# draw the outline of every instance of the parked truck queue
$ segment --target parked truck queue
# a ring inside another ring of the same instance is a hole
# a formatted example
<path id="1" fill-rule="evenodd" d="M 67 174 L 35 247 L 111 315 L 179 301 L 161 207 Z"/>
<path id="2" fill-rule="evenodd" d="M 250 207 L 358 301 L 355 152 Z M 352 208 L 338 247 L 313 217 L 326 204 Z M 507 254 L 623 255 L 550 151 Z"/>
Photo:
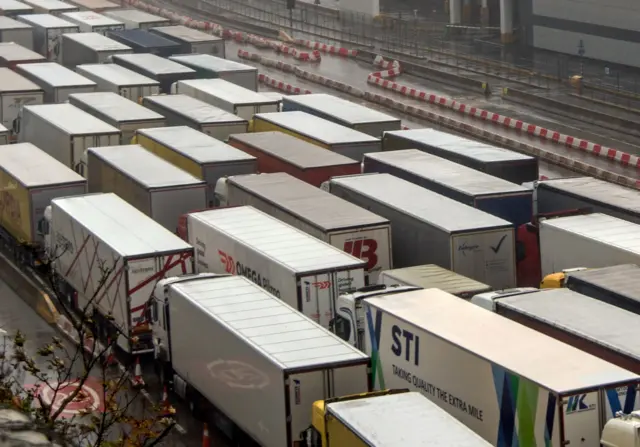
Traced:
<path id="1" fill-rule="evenodd" d="M 538 159 L 433 129 L 403 130 L 398 118 L 325 94 L 277 96 L 259 90 L 257 68 L 225 59 L 224 40 L 153 15 L 103 2 L 94 7 L 65 5 L 52 11 L 36 3 L 3 18 L 0 47 L 0 233 L 3 250 L 14 262 L 54 280 L 58 299 L 79 313 L 90 306 L 100 340 L 114 343 L 118 356 L 153 366 L 162 383 L 175 397 L 186 401 L 194 416 L 240 446 L 284 447 L 533 446 L 632 447 L 640 446 L 640 352 L 636 342 L 640 325 L 640 194 L 636 191 L 587 177 L 539 180 Z"/>

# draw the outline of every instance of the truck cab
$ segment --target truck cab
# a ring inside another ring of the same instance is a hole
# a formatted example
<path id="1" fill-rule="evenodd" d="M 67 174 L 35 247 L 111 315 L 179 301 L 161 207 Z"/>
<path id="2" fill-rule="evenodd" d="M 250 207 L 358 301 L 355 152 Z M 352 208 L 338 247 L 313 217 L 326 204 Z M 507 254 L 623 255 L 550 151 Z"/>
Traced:
<path id="1" fill-rule="evenodd" d="M 542 279 L 540 286 L 541 289 L 557 288 L 561 288 L 565 287 L 566 279 L 573 273 L 586 270 L 588 269 L 585 267 L 577 267 L 575 268 L 565 269 L 560 272 L 553 273 L 546 276 Z"/>
<path id="2" fill-rule="evenodd" d="M 478 294 L 473 297 L 470 302 L 492 312 L 496 312 L 496 301 L 499 299 L 511 296 L 519 295 L 538 292 L 541 290 L 531 287 L 524 287 L 520 288 L 514 288 Z"/>
<path id="3" fill-rule="evenodd" d="M 615 418 L 609 420 L 604 427 L 601 436 L 601 445 L 605 447 L 640 447 L 640 411 L 635 411 L 627 415 L 617 414 Z"/>
<path id="4" fill-rule="evenodd" d="M 394 285 L 390 286 L 386 285 L 372 285 L 341 294 L 338 297 L 335 309 L 335 316 L 330 322 L 329 329 L 341 338 L 359 349 L 363 350 L 365 335 L 365 317 L 362 304 L 362 300 L 370 297 L 400 293 L 422 289 L 418 287 Z"/>

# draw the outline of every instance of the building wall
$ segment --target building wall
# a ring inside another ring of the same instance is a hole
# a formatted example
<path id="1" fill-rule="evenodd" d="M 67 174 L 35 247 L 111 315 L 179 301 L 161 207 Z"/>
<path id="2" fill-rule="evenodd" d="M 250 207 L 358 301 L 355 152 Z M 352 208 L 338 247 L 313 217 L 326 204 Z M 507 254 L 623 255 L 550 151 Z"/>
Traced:
<path id="1" fill-rule="evenodd" d="M 640 66 L 640 1 L 636 0 L 525 0 L 520 2 L 528 42 L 536 47 L 578 56 L 579 43 L 582 39 L 584 50 L 584 57 L 604 60 L 627 65 Z"/>

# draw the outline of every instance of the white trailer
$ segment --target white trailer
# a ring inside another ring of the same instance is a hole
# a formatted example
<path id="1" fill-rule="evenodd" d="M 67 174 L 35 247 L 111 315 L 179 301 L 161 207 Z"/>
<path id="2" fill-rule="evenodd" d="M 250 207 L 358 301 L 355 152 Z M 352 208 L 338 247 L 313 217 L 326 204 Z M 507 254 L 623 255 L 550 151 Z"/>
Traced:
<path id="1" fill-rule="evenodd" d="M 25 15 L 34 13 L 34 8 L 31 6 L 19 1 L 13 0 L 0 0 L 0 12 L 3 16 L 12 17 L 14 18 L 19 15 Z"/>
<path id="2" fill-rule="evenodd" d="M 155 54 L 147 53 L 136 53 L 138 54 L 120 55 L 113 56 L 113 62 L 124 67 L 156 80 L 160 83 L 160 87 L 161 93 L 170 93 L 172 84 L 180 80 L 196 78 L 197 74 L 195 71 L 185 66 L 162 57 Z"/>
<path id="3" fill-rule="evenodd" d="M 94 82 L 84 77 L 61 65 L 51 62 L 21 64 L 17 66 L 17 72 L 41 87 L 44 92 L 44 103 L 63 103 L 67 101 L 70 94 L 79 93 L 94 92 L 97 86 Z"/>
<path id="4" fill-rule="evenodd" d="M 97 84 L 97 90 L 103 92 L 112 92 L 136 102 L 140 101 L 142 97 L 147 96 L 156 95 L 160 93 L 160 83 L 155 80 L 116 64 L 88 64 L 76 66 L 76 72 Z"/>
<path id="5" fill-rule="evenodd" d="M 33 51 L 34 43 L 33 30 L 31 26 L 25 23 L 6 16 L 0 16 L 0 42 L 13 42 L 20 45 L 25 48 Z"/>
<path id="6" fill-rule="evenodd" d="M 102 12 L 108 16 L 124 23 L 127 30 L 128 29 L 140 29 L 147 30 L 151 28 L 163 26 L 169 26 L 171 23 L 169 19 L 158 16 L 136 9 L 119 9 L 115 10 L 107 10 Z"/>
<path id="7" fill-rule="evenodd" d="M 69 103 L 74 106 L 111 125 L 120 130 L 121 134 L 120 144 L 130 144 L 133 137 L 138 129 L 146 128 L 163 127 L 165 124 L 165 118 L 151 110 L 139 104 L 112 92 L 96 92 L 92 93 L 87 93 L 73 94 L 69 96 Z"/>
<path id="8" fill-rule="evenodd" d="M 55 16 L 59 16 L 63 13 L 68 12 L 80 11 L 78 7 L 72 4 L 67 3 L 57 0 L 21 0 L 25 3 L 33 7 L 36 14 L 50 14 Z"/>
<path id="9" fill-rule="evenodd" d="M 61 292 L 70 299 L 70 303 L 76 302 L 81 310 L 91 303 L 97 312 L 94 317 L 97 325 L 106 332 L 116 333 L 118 346 L 130 354 L 140 354 L 153 352 L 153 339 L 146 312 L 157 281 L 163 278 L 192 273 L 193 248 L 172 233 L 114 194 L 90 194 L 79 196 L 54 199 L 44 214 L 49 222 L 49 232 L 45 238 L 47 249 L 54 260 L 52 267 L 59 281 Z M 118 332 L 108 330 L 114 325 Z"/>
<path id="10" fill-rule="evenodd" d="M 395 268 L 429 264 L 434 264 L 489 285 L 496 289 L 515 287 L 516 277 L 515 235 L 513 225 L 509 222 L 388 174 L 367 174 L 352 176 L 334 177 L 322 187 L 333 194 L 388 219 L 393 227 L 392 249 Z"/>
<path id="11" fill-rule="evenodd" d="M 247 120 L 251 120 L 255 114 L 260 113 L 279 112 L 280 102 L 256 92 L 245 88 L 223 79 L 195 79 L 191 80 L 181 80 L 172 86 L 172 93 L 184 94 L 205 102 Z"/>
<path id="12" fill-rule="evenodd" d="M 86 177 L 86 168 L 83 155 L 86 150 L 91 147 L 111 146 L 118 145 L 120 141 L 120 130 L 69 104 L 43 104 L 45 105 L 26 106 L 21 109 L 19 141 L 32 143 L 39 147 L 62 163 Z"/>
<path id="13" fill-rule="evenodd" d="M 83 11 L 89 10 L 87 11 L 103 12 L 109 10 L 121 9 L 120 5 L 107 0 L 69 0 L 69 2 L 79 7 Z"/>
<path id="14" fill-rule="evenodd" d="M 364 287 L 364 262 L 249 206 L 195 212 L 187 216 L 188 240 L 196 249 L 195 267 L 198 272 L 228 273 L 247 277 L 274 295 L 328 329 L 335 316 L 336 301 L 340 292 Z"/>
<path id="15" fill-rule="evenodd" d="M 5 127 L 11 130 L 11 135 L 19 133 L 19 124 L 17 119 L 21 108 L 26 105 L 32 105 L 43 104 L 44 100 L 44 91 L 39 86 L 8 68 L 0 68 L 0 123 Z"/>
<path id="16" fill-rule="evenodd" d="M 78 25 L 79 27 L 80 33 L 98 33 L 104 35 L 109 31 L 124 30 L 125 26 L 124 23 L 112 18 L 96 12 L 90 11 L 79 11 L 75 12 L 62 13 L 62 18 Z"/>
<path id="17" fill-rule="evenodd" d="M 134 51 L 129 47 L 105 36 L 101 34 L 92 32 L 82 33 L 64 34 L 63 39 L 62 53 L 61 60 L 63 65 L 72 69 L 79 65 L 85 64 L 102 63 L 110 62 L 111 56 L 118 54 L 130 54 Z"/>
<path id="18" fill-rule="evenodd" d="M 165 117 L 168 126 L 188 126 L 225 142 L 231 134 L 248 132 L 248 120 L 239 117 L 212 105 L 186 95 L 160 95 L 158 96 L 150 96 L 143 98 L 143 105 Z"/>
<path id="19" fill-rule="evenodd" d="M 16 17 L 21 21 L 31 26 L 33 30 L 34 44 L 34 50 L 52 62 L 59 62 L 61 59 L 62 45 L 62 35 L 68 33 L 79 33 L 79 26 L 73 23 L 56 16 L 48 14 L 33 14 L 31 15 L 23 15 Z"/>
<path id="20" fill-rule="evenodd" d="M 1 125 L 0 126 L 0 145 L 8 144 L 12 141 L 10 141 L 11 137 L 9 129 Z"/>
<path id="21" fill-rule="evenodd" d="M 640 264 L 640 225 L 604 214 L 594 213 L 594 214 L 555 218 L 546 220 L 539 220 L 539 238 L 542 276 L 576 267 L 598 268 L 624 264 Z"/>
<path id="22" fill-rule="evenodd" d="M 220 78 L 254 91 L 258 92 L 258 71 L 256 67 L 244 64 L 208 54 L 187 54 L 185 55 L 172 55 L 169 59 L 189 67 L 198 72 L 200 78 Z"/>
<path id="23" fill-rule="evenodd" d="M 13 42 L 2 42 L 0 45 L 0 66 L 10 68 L 15 70 L 18 65 L 22 64 L 40 62 L 46 62 L 46 58 L 38 53 Z"/>
<path id="24" fill-rule="evenodd" d="M 220 37 L 181 25 L 150 28 L 150 31 L 161 36 L 177 42 L 181 45 L 181 52 L 184 53 L 210 54 L 225 58 L 225 41 Z"/>
<path id="25" fill-rule="evenodd" d="M 148 151 L 138 145 L 123 145 L 110 147 L 89 148 L 87 152 L 87 163 L 89 192 L 113 192 L 169 230 L 175 233 L 178 223 L 179 217 L 189 212 L 206 208 L 206 183 Z"/>
<path id="26" fill-rule="evenodd" d="M 172 377 L 175 391 L 203 412 L 212 404 L 215 416 L 221 430 L 241 445 L 258 445 L 266 447 L 300 447 L 302 434 L 311 425 L 312 405 L 315 401 L 343 395 L 368 392 L 371 377 L 369 357 L 352 347 L 278 299 L 242 277 L 222 275 L 201 275 L 182 278 L 167 278 L 156 286 L 154 321 L 154 336 L 161 340 L 164 377 Z M 239 436 L 233 436 L 236 427 L 245 432 Z M 243 439 L 247 435 L 253 442 Z"/>
<path id="27" fill-rule="evenodd" d="M 607 418 L 607 411 L 622 407 L 619 396 L 620 388 L 635 394 L 640 381 L 639 376 L 594 356 L 437 289 L 426 289 L 388 296 L 379 296 L 365 299 L 363 303 L 367 323 L 365 351 L 377 360 L 374 370 L 374 385 L 375 389 L 406 388 L 423 394 L 495 446 L 515 447 L 519 445 L 559 447 L 573 444 L 585 447 L 600 447 L 600 435 Z"/>
<path id="28" fill-rule="evenodd" d="M 250 205 L 294 227 L 350 254 L 366 262 L 368 284 L 376 284 L 381 271 L 392 268 L 391 247 L 391 226 L 388 220 L 336 196 L 328 193 L 285 173 L 258 174 L 234 176 L 220 179 L 216 192 L 221 206 L 231 206 Z"/>

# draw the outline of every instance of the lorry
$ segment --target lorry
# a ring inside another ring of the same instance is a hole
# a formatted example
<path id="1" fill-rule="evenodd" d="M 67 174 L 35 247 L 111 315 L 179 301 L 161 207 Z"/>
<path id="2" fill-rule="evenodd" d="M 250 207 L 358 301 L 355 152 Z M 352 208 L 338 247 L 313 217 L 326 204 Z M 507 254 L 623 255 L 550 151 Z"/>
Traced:
<path id="1" fill-rule="evenodd" d="M 589 208 L 592 212 L 605 214 L 635 223 L 640 225 L 640 199 L 636 191 L 616 184 L 589 177 L 570 178 L 546 180 L 537 182 L 534 194 L 534 201 L 536 214 L 541 214 L 561 212 L 567 210 Z"/>
<path id="2" fill-rule="evenodd" d="M 0 0 L 0 14 L 3 16 L 14 18 L 20 15 L 34 14 L 34 8 L 31 6 L 19 1 L 13 0 Z"/>
<path id="3" fill-rule="evenodd" d="M 180 45 L 173 41 L 151 32 L 147 30 L 139 29 L 111 31 L 107 32 L 107 36 L 119 42 L 132 48 L 135 53 L 148 53 L 163 57 L 167 57 L 180 52 Z"/>
<path id="4" fill-rule="evenodd" d="M 125 27 L 123 23 L 110 17 L 104 15 L 97 12 L 84 10 L 82 11 L 63 13 L 61 16 L 62 18 L 78 25 L 79 27 L 80 33 L 96 33 L 104 35 L 109 31 L 124 30 Z"/>
<path id="5" fill-rule="evenodd" d="M 88 182 L 89 192 L 112 192 L 116 194 L 170 231 L 175 232 L 180 216 L 195 209 L 202 209 L 206 207 L 206 183 L 137 145 L 122 145 L 120 146 L 89 148 L 87 152 Z"/>
<path id="6" fill-rule="evenodd" d="M 59 296 L 68 302 L 72 309 L 93 308 L 92 319 L 96 326 L 99 338 L 106 340 L 110 338 L 125 352 L 132 355 L 154 353 L 154 341 L 148 313 L 156 282 L 163 278 L 192 273 L 193 247 L 113 193 L 103 194 L 91 194 L 53 199 L 45 211 L 45 248 L 52 262 L 51 266 Z"/>
<path id="7" fill-rule="evenodd" d="M 366 271 L 369 284 L 375 284 L 381 271 L 392 268 L 391 247 L 391 226 L 388 220 L 338 197 L 321 190 L 285 173 L 264 173 L 249 175 L 238 175 L 219 179 L 215 190 L 221 207 L 249 205 L 277 219 L 366 262 Z"/>
<path id="8" fill-rule="evenodd" d="M 357 161 L 334 152 L 323 149 L 315 145 L 281 132 L 275 131 L 271 132 L 256 132 L 230 135 L 228 143 L 256 157 L 258 161 L 258 171 L 262 173 L 269 173 L 284 172 L 298 179 L 318 187 L 324 182 L 335 176 L 359 174 L 361 170 L 361 163 Z"/>
<path id="9" fill-rule="evenodd" d="M 337 309 L 336 302 L 340 293 L 363 287 L 365 283 L 365 262 L 350 255 L 250 206 L 217 209 L 187 214 L 180 222 L 177 233 L 195 247 L 195 268 L 198 273 L 227 273 L 246 277 L 324 327 L 329 328 Z"/>
<path id="10" fill-rule="evenodd" d="M 386 132 L 382 139 L 383 151 L 394 151 L 406 149 L 416 149 L 519 185 L 539 180 L 539 170 L 537 158 L 452 134 L 429 128 L 423 129 L 397 130 Z"/>
<path id="11" fill-rule="evenodd" d="M 164 116 L 168 126 L 187 126 L 225 142 L 231 134 L 248 132 L 248 121 L 216 107 L 186 95 L 160 95 L 143 97 L 142 104 L 146 107 Z"/>
<path id="12" fill-rule="evenodd" d="M 111 9 L 103 11 L 104 14 L 125 24 L 125 29 L 141 29 L 146 30 L 154 27 L 167 26 L 171 24 L 170 20 L 163 17 L 158 16 L 136 9 Z"/>
<path id="13" fill-rule="evenodd" d="M 193 69 L 198 73 L 198 78 L 218 78 L 223 79 L 253 91 L 258 91 L 258 71 L 256 67 L 244 64 L 209 54 L 185 54 L 171 56 L 169 59 L 176 62 Z"/>
<path id="14" fill-rule="evenodd" d="M 93 11 L 99 13 L 109 10 L 120 9 L 121 7 L 120 5 L 107 0 L 69 0 L 69 2 L 79 7 L 81 11 Z"/>
<path id="15" fill-rule="evenodd" d="M 5 126 L 0 125 L 0 144 L 8 144 L 12 142 L 10 132 Z"/>
<path id="16" fill-rule="evenodd" d="M 122 44 L 99 33 L 88 32 L 86 33 L 79 33 L 65 34 L 63 37 L 63 42 L 61 60 L 62 65 L 72 69 L 79 65 L 86 64 L 105 63 L 109 61 L 114 54 L 129 54 L 134 53 L 132 49 Z"/>
<path id="17" fill-rule="evenodd" d="M 312 94 L 289 96 L 283 99 L 282 111 L 297 111 L 304 112 L 349 128 L 359 131 L 377 138 L 382 138 L 383 134 L 388 131 L 401 130 L 401 120 L 370 108 L 335 96 L 321 93 L 323 94 Z"/>
<path id="18" fill-rule="evenodd" d="M 433 264 L 381 271 L 377 284 L 390 285 L 397 285 L 417 287 L 425 289 L 436 288 L 463 299 L 470 299 L 475 295 L 492 291 L 492 287 L 449 270 Z"/>
<path id="19" fill-rule="evenodd" d="M 341 340 L 246 278 L 236 276 L 207 274 L 165 279 L 158 283 L 155 289 L 152 315 L 154 336 L 161 348 L 158 358 L 163 376 L 172 378 L 174 391 L 192 405 L 196 414 L 212 411 L 219 430 L 240 445 L 258 445 L 266 447 L 294 447 L 303 445 L 303 434 L 312 422 L 311 406 L 316 400 L 369 391 L 371 377 L 369 357 Z M 198 340 L 215 342 L 193 343 Z M 246 315 L 256 316 L 247 320 Z"/>
<path id="20" fill-rule="evenodd" d="M 22 64 L 16 65 L 16 71 L 23 76 L 41 87 L 44 92 L 44 101 L 46 104 L 57 103 L 63 103 L 67 101 L 70 94 L 79 93 L 92 92 L 96 90 L 97 85 L 92 81 L 57 63 L 50 62 L 34 63 Z"/>
<path id="21" fill-rule="evenodd" d="M 150 31 L 161 36 L 179 43 L 181 48 L 180 53 L 187 54 L 210 54 L 225 58 L 225 46 L 224 39 L 183 25 L 175 25 L 150 28 Z"/>
<path id="22" fill-rule="evenodd" d="M 295 137 L 340 154 L 358 161 L 362 161 L 363 154 L 381 151 L 381 143 L 379 139 L 363 133 L 334 123 L 303 112 L 293 111 L 289 112 L 259 113 L 255 115 L 253 121 L 253 132 L 278 131 L 289 134 Z"/>
<path id="23" fill-rule="evenodd" d="M 388 174 L 366 174 L 362 175 L 335 177 L 323 185 L 323 189 L 389 220 L 393 229 L 391 246 L 395 268 L 427 264 L 434 264 L 489 285 L 496 289 L 514 287 L 516 279 L 515 239 L 513 226 L 507 221 L 440 195 L 434 192 Z"/>
<path id="24" fill-rule="evenodd" d="M 532 217 L 533 197 L 532 191 L 524 187 L 416 149 L 407 149 L 388 152 L 365 154 L 363 164 L 363 173 L 381 172 L 388 173 L 416 184 L 457 201 L 481 210 L 506 220 L 517 226 L 530 222 Z"/>
<path id="25" fill-rule="evenodd" d="M 86 194 L 87 184 L 85 179 L 37 147 L 29 143 L 20 143 L 13 145 L 0 145 L 0 229 L 0 236 L 5 247 L 9 247 L 19 263 L 33 267 L 46 265 L 43 228 L 44 211 L 53 198 Z"/>
<path id="26" fill-rule="evenodd" d="M 23 64 L 39 62 L 46 62 L 46 58 L 43 56 L 31 50 L 13 42 L 2 42 L 0 45 L 0 67 L 15 69 L 18 64 Z"/>
<path id="27" fill-rule="evenodd" d="M 160 82 L 142 75 L 136 72 L 112 63 L 106 64 L 84 64 L 76 67 L 76 72 L 97 84 L 97 91 L 112 92 L 136 102 L 140 101 L 142 97 L 147 96 L 156 95 L 160 93 Z"/>
<path id="28" fill-rule="evenodd" d="M 161 93 L 170 93 L 172 84 L 183 79 L 191 79 L 196 77 L 197 73 L 193 70 L 189 68 L 156 55 L 147 53 L 142 54 L 114 55 L 112 59 L 114 63 L 129 69 L 159 82 Z"/>
<path id="29" fill-rule="evenodd" d="M 365 352 L 374 359 L 374 390 L 405 387 L 421 393 L 495 446 L 565 446 L 600 447 L 600 437 L 604 423 L 636 397 L 640 376 L 522 325 L 437 289 L 423 289 L 387 296 L 378 296 L 365 299 L 363 305 L 367 323 L 366 328 Z"/>
<path id="30" fill-rule="evenodd" d="M 25 106 L 20 110 L 20 132 L 18 136 L 18 142 L 31 142 L 65 165 L 86 177 L 86 167 L 83 158 L 84 153 L 89 147 L 111 146 L 118 145 L 120 141 L 120 130 L 69 104 L 45 104 L 41 105 Z"/>
<path id="31" fill-rule="evenodd" d="M 251 120 L 255 114 L 259 113 L 274 112 L 278 112 L 279 108 L 280 102 L 271 98 L 266 97 L 260 93 L 245 88 L 223 79 L 193 79 L 178 81 L 172 88 L 172 93 L 176 94 L 184 94 L 200 100 L 247 120 Z"/>
<path id="32" fill-rule="evenodd" d="M 21 0 L 25 3 L 33 7 L 35 14 L 50 14 L 55 16 L 59 16 L 63 13 L 68 12 L 80 11 L 78 7 L 74 5 L 57 0 Z"/>
<path id="33" fill-rule="evenodd" d="M 62 35 L 68 33 L 79 33 L 79 26 L 73 23 L 56 16 L 47 14 L 18 15 L 17 19 L 31 26 L 33 30 L 34 44 L 34 50 L 46 58 L 49 62 L 59 62 L 61 59 L 62 45 Z"/>
<path id="34" fill-rule="evenodd" d="M 30 50 L 33 50 L 34 44 L 33 30 L 31 26 L 25 23 L 6 16 L 0 16 L 0 42 L 13 42 L 21 46 Z"/>
<path id="35" fill-rule="evenodd" d="M 437 445 L 463 447 L 491 447 L 489 443 L 418 392 L 412 392 L 406 389 L 387 390 L 333 398 L 313 402 L 312 425 L 307 436 L 307 447 L 339 447 L 343 446 L 356 447 L 402 447 L 406 446 L 421 447 L 431 447 Z"/>
<path id="36" fill-rule="evenodd" d="M 235 175 L 250 174 L 258 172 L 257 161 L 254 157 L 208 135 L 186 126 L 174 126 L 172 127 L 138 129 L 135 136 L 132 140 L 132 144 L 138 144 L 158 156 L 207 183 L 207 207 L 211 208 L 219 205 L 215 197 L 215 188 L 219 178 Z"/>
<path id="37" fill-rule="evenodd" d="M 9 68 L 2 67 L 0 70 L 0 123 L 6 128 L 10 130 L 10 136 L 11 140 L 15 140 L 16 136 L 20 129 L 19 128 L 18 118 L 20 109 L 26 105 L 44 104 L 44 91 L 37 85 Z"/>
<path id="38" fill-rule="evenodd" d="M 121 134 L 120 144 L 126 145 L 130 143 L 137 129 L 145 128 L 164 127 L 166 118 L 148 109 L 139 104 L 112 92 L 95 92 L 93 93 L 85 93 L 73 94 L 69 96 L 69 103 L 78 108 L 107 123 L 120 130 Z"/>
<path id="39" fill-rule="evenodd" d="M 542 277 L 566 269 L 577 267 L 596 268 L 629 263 L 640 264 L 640 225 L 600 213 L 581 215 L 540 220 L 539 225 L 539 234 L 541 269 Z"/>

